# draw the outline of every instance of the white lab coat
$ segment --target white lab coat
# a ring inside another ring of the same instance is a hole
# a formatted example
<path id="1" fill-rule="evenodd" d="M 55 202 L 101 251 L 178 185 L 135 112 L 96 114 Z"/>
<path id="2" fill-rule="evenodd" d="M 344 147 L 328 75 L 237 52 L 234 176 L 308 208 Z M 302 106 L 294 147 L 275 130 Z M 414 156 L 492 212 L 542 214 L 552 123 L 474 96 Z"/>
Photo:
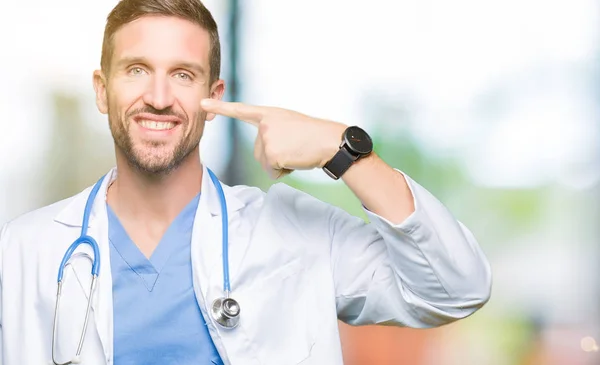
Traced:
<path id="1" fill-rule="evenodd" d="M 380 323 L 424 328 L 442 325 L 472 314 L 489 299 L 491 288 L 490 266 L 472 234 L 445 209 L 429 192 L 405 175 L 415 199 L 416 211 L 401 224 L 395 225 L 367 211 L 371 224 L 283 184 L 275 184 L 265 193 L 256 188 L 244 186 L 223 186 L 226 196 L 230 230 L 229 253 L 232 295 L 241 305 L 240 325 L 232 330 L 221 330 L 210 318 L 208 308 L 214 299 L 223 295 L 221 244 L 221 211 L 217 193 L 209 178 L 204 179 L 192 237 L 193 282 L 198 302 L 218 350 L 226 364 L 242 365 L 343 364 L 337 318 L 353 325 Z M 82 215 L 89 192 L 90 187 L 76 196 L 18 217 L 4 226 L 0 234 L 1 258 L 1 365 L 46 364 L 51 360 L 51 344 L 58 268 L 66 249 L 80 235 Z M 84 365 L 111 364 L 113 354 L 113 324 L 112 289 L 105 195 L 108 184 L 116 175 L 114 168 L 107 175 L 96 199 L 90 219 L 89 234 L 97 240 L 101 254 L 101 270 L 81 358 Z M 56 349 L 57 361 L 70 360 L 75 353 L 82 327 L 90 281 L 90 263 L 82 253 L 92 254 L 87 244 L 76 251 L 79 259 L 66 270 L 59 316 Z"/>

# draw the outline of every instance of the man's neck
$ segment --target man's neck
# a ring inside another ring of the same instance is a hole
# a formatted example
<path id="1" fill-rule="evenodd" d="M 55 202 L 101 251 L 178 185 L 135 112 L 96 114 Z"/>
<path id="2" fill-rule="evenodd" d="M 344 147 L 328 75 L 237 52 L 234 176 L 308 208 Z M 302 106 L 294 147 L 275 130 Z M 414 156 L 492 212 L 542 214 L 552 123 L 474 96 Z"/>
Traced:
<path id="1" fill-rule="evenodd" d="M 122 161 L 117 160 L 117 177 L 107 192 L 107 202 L 121 220 L 140 220 L 159 225 L 170 224 L 191 200 L 200 193 L 203 170 L 200 160 L 198 156 L 191 156 L 178 167 L 165 176 L 151 178 L 141 173 Z"/>

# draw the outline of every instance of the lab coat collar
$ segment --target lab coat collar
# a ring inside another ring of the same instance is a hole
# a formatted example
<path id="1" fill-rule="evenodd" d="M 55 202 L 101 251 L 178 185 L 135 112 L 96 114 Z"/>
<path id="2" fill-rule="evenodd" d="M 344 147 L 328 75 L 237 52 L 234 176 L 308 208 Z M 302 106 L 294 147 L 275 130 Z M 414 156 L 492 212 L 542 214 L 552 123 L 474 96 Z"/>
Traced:
<path id="1" fill-rule="evenodd" d="M 209 211 L 212 216 L 220 216 L 222 212 L 218 191 L 212 182 L 207 170 L 206 166 L 204 166 L 201 190 L 202 198 L 206 198 Z M 245 204 L 235 193 L 234 188 L 224 184 L 219 179 L 226 199 L 227 210 L 228 216 L 245 206 Z"/>
<path id="2" fill-rule="evenodd" d="M 59 223 L 74 227 L 81 227 L 85 205 L 92 188 L 92 185 L 75 196 L 69 204 L 55 216 L 54 220 Z M 201 190 L 202 198 L 207 200 L 207 204 L 209 211 L 212 216 L 221 216 L 221 211 L 220 200 L 216 189 L 213 184 L 208 174 L 206 166 L 203 166 L 203 174 Z M 106 195 L 108 187 L 117 177 L 117 169 L 113 168 L 103 177 L 103 181 L 90 216 L 89 227 L 93 227 L 95 221 L 98 214 L 103 214 L 106 210 L 97 208 L 97 204 L 105 204 L 106 200 Z M 222 183 L 221 184 L 226 198 L 228 215 L 244 207 L 245 203 L 237 197 L 233 188 Z"/>
<path id="3" fill-rule="evenodd" d="M 54 220 L 59 223 L 64 224 L 68 226 L 80 228 L 82 226 L 83 214 L 86 203 L 93 186 L 91 186 L 74 196 L 70 203 L 55 216 Z M 99 206 L 106 202 L 106 195 L 108 187 L 116 178 L 116 168 L 112 168 L 106 175 L 102 177 L 102 183 L 94 202 L 92 210 L 89 219 L 89 227 L 93 226 L 99 213 L 106 211 L 100 208 Z"/>

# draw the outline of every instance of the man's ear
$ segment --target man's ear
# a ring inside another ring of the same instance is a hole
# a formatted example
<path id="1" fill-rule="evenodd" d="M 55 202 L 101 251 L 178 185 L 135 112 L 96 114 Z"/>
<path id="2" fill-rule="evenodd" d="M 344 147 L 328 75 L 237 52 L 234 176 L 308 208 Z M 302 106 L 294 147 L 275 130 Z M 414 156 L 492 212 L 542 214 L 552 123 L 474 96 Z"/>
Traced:
<path id="1" fill-rule="evenodd" d="M 93 74 L 93 84 L 96 95 L 96 104 L 99 111 L 103 114 L 108 114 L 108 105 L 106 87 L 107 87 L 106 82 L 106 78 L 101 70 L 96 70 Z"/>
<path id="2" fill-rule="evenodd" d="M 210 98 L 215 99 L 221 100 L 223 97 L 225 89 L 225 84 L 224 80 L 220 79 L 219 79 L 212 85 L 211 89 Z M 215 118 L 216 114 L 212 113 L 207 113 L 206 117 L 206 121 L 211 121 Z"/>

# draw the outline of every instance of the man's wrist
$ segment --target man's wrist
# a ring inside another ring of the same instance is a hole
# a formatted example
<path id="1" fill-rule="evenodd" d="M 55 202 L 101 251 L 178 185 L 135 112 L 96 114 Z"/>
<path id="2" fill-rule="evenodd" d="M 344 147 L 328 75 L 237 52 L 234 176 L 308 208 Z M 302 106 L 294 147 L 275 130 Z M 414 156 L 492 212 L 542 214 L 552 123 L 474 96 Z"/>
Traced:
<path id="1" fill-rule="evenodd" d="M 371 154 L 373 149 L 373 143 L 368 133 L 358 126 L 346 126 L 340 137 L 341 140 L 336 153 L 322 166 L 325 173 L 335 180 L 341 178 L 352 165 L 358 160 Z"/>
<path id="2" fill-rule="evenodd" d="M 332 159 L 339 150 L 343 139 L 343 135 L 348 126 L 344 124 L 336 122 L 329 122 L 331 123 L 328 127 L 327 131 L 324 132 L 324 143 L 323 152 L 321 160 L 319 167 L 322 168 Z"/>

